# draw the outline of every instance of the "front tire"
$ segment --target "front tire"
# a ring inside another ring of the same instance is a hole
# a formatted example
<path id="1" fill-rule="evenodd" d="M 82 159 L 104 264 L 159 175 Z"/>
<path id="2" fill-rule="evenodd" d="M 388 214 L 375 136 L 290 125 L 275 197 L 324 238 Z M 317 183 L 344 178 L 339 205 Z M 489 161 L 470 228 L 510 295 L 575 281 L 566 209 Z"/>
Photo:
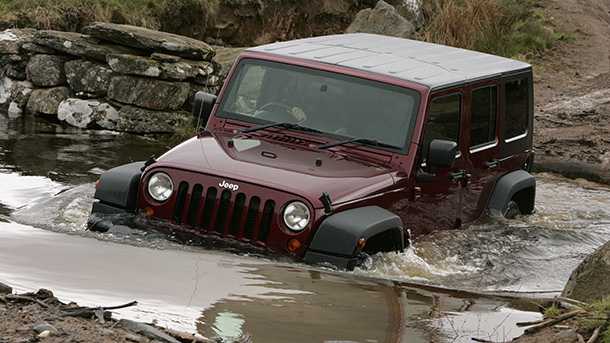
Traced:
<path id="1" fill-rule="evenodd" d="M 522 215 L 522 213 L 518 204 L 518 203 L 513 200 L 510 200 L 506 205 L 502 213 L 503 213 L 503 217 L 507 219 L 514 219 L 518 216 Z"/>

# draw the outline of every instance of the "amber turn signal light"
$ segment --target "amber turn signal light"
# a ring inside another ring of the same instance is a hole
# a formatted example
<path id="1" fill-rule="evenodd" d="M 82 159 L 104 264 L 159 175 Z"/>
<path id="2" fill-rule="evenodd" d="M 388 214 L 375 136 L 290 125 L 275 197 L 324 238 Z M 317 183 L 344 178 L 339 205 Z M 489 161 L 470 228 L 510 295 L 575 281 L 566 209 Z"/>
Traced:
<path id="1" fill-rule="evenodd" d="M 357 242 L 357 249 L 360 250 L 364 249 L 364 248 L 366 244 L 366 239 L 362 238 L 360 238 Z"/>
<path id="2" fill-rule="evenodd" d="M 295 239 L 290 239 L 292 240 L 289 240 L 287 247 L 289 251 L 293 253 L 297 251 L 301 246 L 301 242 L 299 240 Z"/>
<path id="3" fill-rule="evenodd" d="M 154 214 L 154 210 L 150 207 L 146 207 L 145 209 L 144 207 L 143 214 L 147 217 L 152 217 Z"/>
<path id="4" fill-rule="evenodd" d="M 95 188 L 98 189 L 100 188 L 101 184 L 101 179 L 98 179 L 95 183 Z"/>

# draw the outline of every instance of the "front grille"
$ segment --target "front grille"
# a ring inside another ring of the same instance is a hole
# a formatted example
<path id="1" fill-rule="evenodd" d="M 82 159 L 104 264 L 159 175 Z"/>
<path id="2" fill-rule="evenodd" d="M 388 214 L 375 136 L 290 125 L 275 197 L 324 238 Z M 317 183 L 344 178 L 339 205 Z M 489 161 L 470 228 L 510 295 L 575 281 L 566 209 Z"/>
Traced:
<path id="1" fill-rule="evenodd" d="M 238 239 L 266 242 L 271 230 L 277 204 L 272 200 L 263 201 L 257 196 L 249 196 L 241 192 L 235 193 L 228 190 L 220 190 L 214 186 L 206 188 L 203 184 L 196 184 L 191 187 L 187 182 L 181 181 L 176 194 L 176 199 L 173 211 L 173 219 L 176 224 L 182 224 L 197 228 L 203 232 L 214 233 L 224 236 L 231 236 Z"/>

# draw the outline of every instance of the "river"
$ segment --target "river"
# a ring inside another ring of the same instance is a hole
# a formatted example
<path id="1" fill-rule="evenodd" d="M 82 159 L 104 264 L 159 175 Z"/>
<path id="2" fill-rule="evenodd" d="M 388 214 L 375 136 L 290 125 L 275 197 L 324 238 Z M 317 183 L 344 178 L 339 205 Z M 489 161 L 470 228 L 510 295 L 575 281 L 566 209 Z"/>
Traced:
<path id="1" fill-rule="evenodd" d="M 231 251 L 181 245 L 159 234 L 126 228 L 102 235 L 84 230 L 94 191 L 93 183 L 103 170 L 131 161 L 142 160 L 166 150 L 173 141 L 102 132 L 82 132 L 28 119 L 9 120 L 0 115 L 0 268 L 0 280 L 22 292 L 42 287 L 51 289 L 62 299 L 75 301 L 83 305 L 110 305 L 137 300 L 138 306 L 117 311 L 117 316 L 145 321 L 230 342 L 250 337 L 255 342 L 467 342 L 473 337 L 499 341 L 508 340 L 523 332 L 514 323 L 542 317 L 530 302 L 511 300 L 510 296 L 548 297 L 558 293 L 574 268 L 587 255 L 610 238 L 610 189 L 584 181 L 573 181 L 551 175 L 539 174 L 536 214 L 510 221 L 483 221 L 465 230 L 441 232 L 420 239 L 404 254 L 391 253 L 375 256 L 368 267 L 351 272 L 340 272 L 312 267 L 293 262 Z"/>

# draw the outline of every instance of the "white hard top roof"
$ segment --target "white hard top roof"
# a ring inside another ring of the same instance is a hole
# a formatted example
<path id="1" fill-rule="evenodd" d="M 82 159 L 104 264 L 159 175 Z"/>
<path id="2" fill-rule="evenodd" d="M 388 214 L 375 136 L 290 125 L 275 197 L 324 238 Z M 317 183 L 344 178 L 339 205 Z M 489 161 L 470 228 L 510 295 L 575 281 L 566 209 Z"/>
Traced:
<path id="1" fill-rule="evenodd" d="M 269 44 L 247 49 L 251 51 L 304 59 L 377 73 L 421 84 L 433 89 L 444 88 L 456 84 L 474 81 L 492 76 L 507 74 L 532 68 L 529 64 L 511 59 L 474 51 L 419 41 L 373 34 L 354 33 L 315 37 Z"/>

